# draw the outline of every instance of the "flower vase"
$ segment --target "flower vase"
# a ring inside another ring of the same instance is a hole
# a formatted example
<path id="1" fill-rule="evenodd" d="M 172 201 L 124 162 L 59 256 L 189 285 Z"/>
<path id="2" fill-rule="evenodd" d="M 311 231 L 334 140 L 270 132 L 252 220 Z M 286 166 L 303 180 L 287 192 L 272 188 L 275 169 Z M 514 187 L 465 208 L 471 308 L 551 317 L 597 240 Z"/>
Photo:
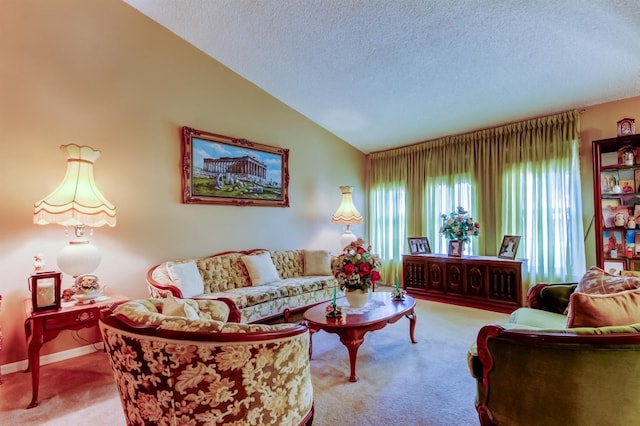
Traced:
<path id="1" fill-rule="evenodd" d="M 364 290 L 360 289 L 345 289 L 345 296 L 348 302 L 350 307 L 356 308 L 360 308 L 366 305 L 368 298 L 368 292 Z"/>

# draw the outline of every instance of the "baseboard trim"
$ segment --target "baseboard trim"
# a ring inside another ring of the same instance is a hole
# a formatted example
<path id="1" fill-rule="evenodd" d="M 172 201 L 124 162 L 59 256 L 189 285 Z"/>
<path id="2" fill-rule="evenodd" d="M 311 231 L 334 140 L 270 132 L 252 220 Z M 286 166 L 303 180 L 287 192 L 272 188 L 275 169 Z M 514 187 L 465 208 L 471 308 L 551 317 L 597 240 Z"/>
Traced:
<path id="1" fill-rule="evenodd" d="M 42 366 L 53 363 L 81 356 L 100 350 L 104 347 L 102 342 L 83 346 L 46 355 L 40 357 L 40 365 Z M 26 370 L 28 363 L 27 359 L 0 366 L 0 370 L 4 375 Z"/>

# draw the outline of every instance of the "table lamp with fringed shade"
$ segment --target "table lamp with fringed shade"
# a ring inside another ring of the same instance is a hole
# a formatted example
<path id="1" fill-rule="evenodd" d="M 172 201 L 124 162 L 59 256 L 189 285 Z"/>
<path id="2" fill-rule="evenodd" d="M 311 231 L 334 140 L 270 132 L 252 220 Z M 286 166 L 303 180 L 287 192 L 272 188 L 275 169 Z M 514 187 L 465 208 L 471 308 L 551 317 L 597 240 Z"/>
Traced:
<path id="1" fill-rule="evenodd" d="M 352 186 L 339 186 L 342 193 L 342 199 L 340 205 L 332 217 L 332 224 L 345 224 L 346 228 L 340 240 L 342 248 L 357 240 L 357 237 L 351 232 L 350 227 L 351 224 L 358 224 L 362 223 L 363 218 L 354 205 L 352 196 L 353 188 Z"/>
<path id="2" fill-rule="evenodd" d="M 58 255 L 57 262 L 60 270 L 75 277 L 94 271 L 100 263 L 101 257 L 99 250 L 86 238 L 85 233 L 87 227 L 92 228 L 107 225 L 114 227 L 116 223 L 116 209 L 102 194 L 95 183 L 93 173 L 94 162 L 99 158 L 100 152 L 88 146 L 79 146 L 75 144 L 70 144 L 59 147 L 67 155 L 67 169 L 62 183 L 50 194 L 43 199 L 35 203 L 34 223 L 39 225 L 56 224 L 74 228 L 75 237 Z"/>

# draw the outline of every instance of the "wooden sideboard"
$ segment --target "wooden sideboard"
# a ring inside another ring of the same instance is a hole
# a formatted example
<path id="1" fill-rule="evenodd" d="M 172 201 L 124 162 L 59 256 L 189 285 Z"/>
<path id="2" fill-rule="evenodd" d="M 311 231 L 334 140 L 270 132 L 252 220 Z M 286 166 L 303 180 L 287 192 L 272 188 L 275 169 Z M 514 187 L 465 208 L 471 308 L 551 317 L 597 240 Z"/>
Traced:
<path id="1" fill-rule="evenodd" d="M 424 254 L 420 255 L 403 255 L 403 287 L 409 293 L 425 299 L 474 307 L 509 313 L 519 307 L 526 305 L 527 282 L 523 278 L 522 266 L 524 259 L 506 259 L 488 256 L 471 256 L 455 257 L 438 254 Z"/>

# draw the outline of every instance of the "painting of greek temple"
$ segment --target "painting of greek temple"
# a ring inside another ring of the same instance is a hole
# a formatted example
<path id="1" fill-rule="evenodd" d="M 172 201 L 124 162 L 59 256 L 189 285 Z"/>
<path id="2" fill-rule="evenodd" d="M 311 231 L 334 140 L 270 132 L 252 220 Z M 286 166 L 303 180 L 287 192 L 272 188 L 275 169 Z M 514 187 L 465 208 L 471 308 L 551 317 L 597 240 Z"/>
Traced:
<path id="1" fill-rule="evenodd" d="M 183 128 L 183 172 L 183 203 L 199 203 L 268 206 L 288 207 L 288 150 L 239 139 Z"/>

